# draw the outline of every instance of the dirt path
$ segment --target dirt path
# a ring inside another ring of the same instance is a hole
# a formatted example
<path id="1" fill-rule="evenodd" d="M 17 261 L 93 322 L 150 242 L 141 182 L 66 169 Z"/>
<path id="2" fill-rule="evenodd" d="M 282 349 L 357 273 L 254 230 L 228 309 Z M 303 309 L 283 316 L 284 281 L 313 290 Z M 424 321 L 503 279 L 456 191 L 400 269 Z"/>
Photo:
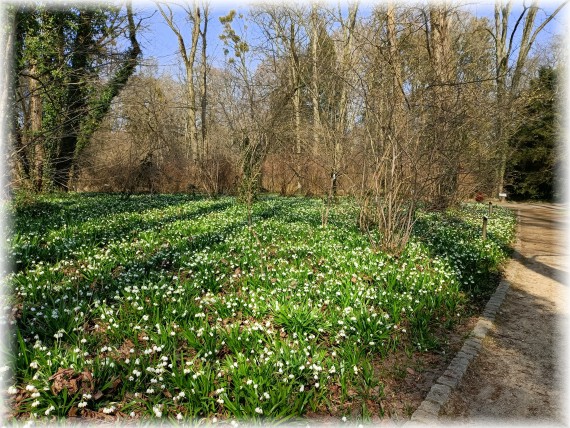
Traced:
<path id="1" fill-rule="evenodd" d="M 528 427 L 540 422 L 551 424 L 568 424 L 567 404 L 562 402 L 569 400 L 564 391 L 566 376 L 563 366 L 567 360 L 565 328 L 560 325 L 566 322 L 568 312 L 565 297 L 567 291 L 564 236 L 566 225 L 564 211 L 561 206 L 542 204 L 505 204 L 519 211 L 519 239 L 515 248 L 514 258 L 507 267 L 506 278 L 510 283 L 510 288 L 477 357 L 472 361 L 463 378 L 440 413 L 440 421 L 459 423 L 494 425 L 501 423 L 525 423 Z"/>

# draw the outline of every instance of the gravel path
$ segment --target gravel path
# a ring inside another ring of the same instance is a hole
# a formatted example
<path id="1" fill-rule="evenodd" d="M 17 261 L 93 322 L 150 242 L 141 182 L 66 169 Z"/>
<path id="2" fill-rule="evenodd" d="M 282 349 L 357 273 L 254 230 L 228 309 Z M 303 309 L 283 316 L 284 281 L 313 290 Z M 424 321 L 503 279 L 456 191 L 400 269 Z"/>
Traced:
<path id="1" fill-rule="evenodd" d="M 518 239 L 513 256 L 506 269 L 503 285 L 504 300 L 490 321 L 485 321 L 486 335 L 480 339 L 481 347 L 470 360 L 469 364 L 457 385 L 448 390 L 442 407 L 436 409 L 440 419 L 430 421 L 436 424 L 495 426 L 500 425 L 515 426 L 568 426 L 570 421 L 567 410 L 566 365 L 569 356 L 566 341 L 568 310 L 566 295 L 568 286 L 565 277 L 567 272 L 565 239 L 566 221 L 564 209 L 560 205 L 540 204 L 519 204 L 509 203 L 504 205 L 519 211 L 519 224 Z M 423 407 L 429 409 L 431 403 L 427 399 Z M 431 423 L 421 417 L 418 422 Z"/>

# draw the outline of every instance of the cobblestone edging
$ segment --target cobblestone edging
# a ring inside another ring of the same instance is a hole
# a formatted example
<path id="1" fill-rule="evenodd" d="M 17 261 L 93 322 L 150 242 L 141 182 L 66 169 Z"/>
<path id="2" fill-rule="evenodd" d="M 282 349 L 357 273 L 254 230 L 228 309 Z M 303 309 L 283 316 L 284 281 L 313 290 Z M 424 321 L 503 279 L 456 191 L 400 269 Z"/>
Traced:
<path id="1" fill-rule="evenodd" d="M 461 349 L 450 363 L 446 371 L 437 379 L 435 384 L 431 388 L 425 399 L 412 415 L 410 421 L 406 422 L 403 426 L 409 426 L 429 424 L 433 424 L 438 421 L 439 413 L 443 405 L 447 403 L 452 392 L 460 382 L 470 363 L 477 355 L 482 346 L 482 341 L 491 327 L 495 318 L 497 312 L 503 301 L 511 284 L 503 278 L 496 290 L 486 305 L 482 314 L 473 330 Z M 518 245 L 519 225 L 519 212 L 517 212 L 517 220 L 516 241 Z"/>

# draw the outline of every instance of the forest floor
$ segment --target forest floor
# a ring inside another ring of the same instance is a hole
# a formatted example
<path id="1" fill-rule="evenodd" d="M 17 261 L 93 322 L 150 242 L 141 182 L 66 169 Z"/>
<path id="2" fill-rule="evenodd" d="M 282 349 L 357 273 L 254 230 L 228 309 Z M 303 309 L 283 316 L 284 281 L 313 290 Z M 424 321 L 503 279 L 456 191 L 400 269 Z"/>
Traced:
<path id="1" fill-rule="evenodd" d="M 567 224 L 564 208 L 560 205 L 504 203 L 519 212 L 519 225 L 518 238 L 512 258 L 506 269 L 505 278 L 511 285 L 491 327 L 483 342 L 483 346 L 447 403 L 440 412 L 440 422 L 495 426 L 499 424 L 545 423 L 550 425 L 569 424 L 568 415 L 564 409 L 565 382 L 567 378 L 566 363 L 568 356 L 566 341 L 568 313 L 565 276 L 569 270 L 565 260 L 567 249 L 565 245 L 564 234 Z"/>

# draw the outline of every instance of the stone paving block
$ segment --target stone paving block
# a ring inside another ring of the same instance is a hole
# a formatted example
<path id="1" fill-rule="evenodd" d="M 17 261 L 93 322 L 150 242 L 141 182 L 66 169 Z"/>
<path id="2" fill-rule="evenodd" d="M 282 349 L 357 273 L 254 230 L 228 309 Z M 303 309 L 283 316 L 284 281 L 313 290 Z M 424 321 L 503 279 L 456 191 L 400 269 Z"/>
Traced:
<path id="1" fill-rule="evenodd" d="M 451 388 L 447 385 L 438 384 L 434 384 L 432 387 L 425 400 L 433 402 L 437 404 L 442 405 L 447 401 L 451 392 Z"/>
<path id="2" fill-rule="evenodd" d="M 467 346 L 465 345 L 461 348 L 461 352 L 462 352 L 471 356 L 471 358 L 475 357 L 478 353 L 478 349 L 475 348 L 471 346 Z"/>
<path id="3" fill-rule="evenodd" d="M 441 408 L 441 405 L 433 402 L 432 401 L 424 400 L 418 408 L 417 410 L 425 411 L 427 413 L 432 414 L 434 418 L 437 417 Z"/>
<path id="4" fill-rule="evenodd" d="M 462 349 L 458 352 L 457 356 L 458 356 L 463 359 L 468 361 L 469 362 L 472 360 L 473 356 L 473 354 L 467 353 Z"/>
<path id="5" fill-rule="evenodd" d="M 468 361 L 464 360 L 462 360 L 450 365 L 449 369 L 453 372 L 455 376 L 460 377 L 466 372 L 468 365 Z"/>
<path id="6" fill-rule="evenodd" d="M 437 383 L 441 384 L 446 385 L 453 389 L 454 388 L 458 385 L 459 381 L 460 380 L 456 377 L 452 377 L 444 374 L 438 378 Z"/>
<path id="7" fill-rule="evenodd" d="M 471 336 L 470 338 L 465 341 L 465 345 L 471 346 L 472 347 L 478 350 L 481 349 L 482 344 L 480 339 L 476 337 Z"/>

